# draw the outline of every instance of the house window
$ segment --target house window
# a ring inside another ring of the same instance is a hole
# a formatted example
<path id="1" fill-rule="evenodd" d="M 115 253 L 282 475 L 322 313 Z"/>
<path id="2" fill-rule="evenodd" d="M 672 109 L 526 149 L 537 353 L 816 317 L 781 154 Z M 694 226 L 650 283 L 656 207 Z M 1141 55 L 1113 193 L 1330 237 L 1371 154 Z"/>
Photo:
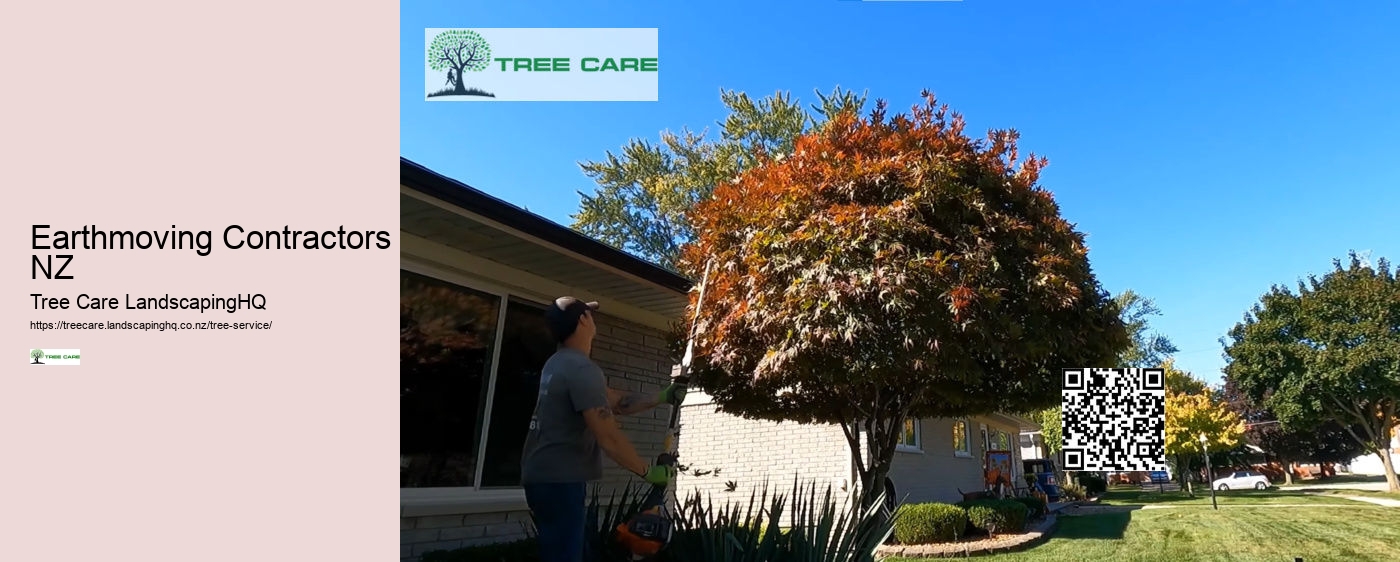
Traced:
<path id="1" fill-rule="evenodd" d="M 998 450 L 1006 451 L 1010 451 L 1010 438 L 1008 433 L 1004 432 L 998 432 Z"/>
<path id="2" fill-rule="evenodd" d="M 1030 435 L 1023 434 L 1019 436 L 1019 441 L 1020 447 L 1025 448 L 1029 448 L 1033 447 L 1033 443 L 1032 439 Z"/>
<path id="3" fill-rule="evenodd" d="M 953 448 L 956 456 L 967 457 L 972 457 L 968 422 L 958 418 L 953 425 Z"/>
<path id="4" fill-rule="evenodd" d="M 903 432 L 897 445 L 896 450 L 915 452 L 922 451 L 921 447 L 920 430 L 918 420 L 914 419 L 906 419 L 903 429 Z"/>
<path id="5" fill-rule="evenodd" d="M 401 352 L 400 375 L 401 397 L 401 488 L 463 487 L 468 488 L 518 487 L 520 471 L 519 463 L 528 422 L 538 390 L 540 368 L 556 348 L 544 325 L 542 307 L 401 270 Z"/>

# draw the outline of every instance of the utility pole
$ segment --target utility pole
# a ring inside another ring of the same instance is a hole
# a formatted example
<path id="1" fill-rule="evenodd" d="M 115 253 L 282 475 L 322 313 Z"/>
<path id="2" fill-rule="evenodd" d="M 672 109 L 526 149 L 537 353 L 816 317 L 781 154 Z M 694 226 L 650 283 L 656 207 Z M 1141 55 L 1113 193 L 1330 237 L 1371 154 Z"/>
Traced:
<path id="1" fill-rule="evenodd" d="M 1207 437 L 1204 433 L 1200 433 L 1199 440 L 1202 445 L 1205 458 L 1206 468 L 1207 472 L 1205 482 L 1210 489 L 1213 509 L 1218 510 L 1215 489 L 1213 482 L 1213 475 L 1210 463 Z"/>

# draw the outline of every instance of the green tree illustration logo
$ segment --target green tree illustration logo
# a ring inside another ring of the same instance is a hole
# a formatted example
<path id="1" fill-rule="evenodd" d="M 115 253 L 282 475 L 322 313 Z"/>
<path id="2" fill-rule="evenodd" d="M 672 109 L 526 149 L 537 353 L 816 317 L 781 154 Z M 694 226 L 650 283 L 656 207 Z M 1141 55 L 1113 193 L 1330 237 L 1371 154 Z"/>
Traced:
<path id="1" fill-rule="evenodd" d="M 43 355 L 43 351 L 39 349 L 33 349 L 30 354 L 33 359 L 33 364 L 44 364 L 39 360 Z"/>
<path id="2" fill-rule="evenodd" d="M 470 30 L 448 30 L 435 35 L 428 48 L 427 56 L 428 68 L 437 71 L 447 70 L 446 88 L 427 96 L 470 95 L 496 97 L 492 94 L 475 88 L 466 88 L 465 71 L 480 72 L 487 67 L 491 58 L 491 49 L 489 43 L 477 32 Z"/>

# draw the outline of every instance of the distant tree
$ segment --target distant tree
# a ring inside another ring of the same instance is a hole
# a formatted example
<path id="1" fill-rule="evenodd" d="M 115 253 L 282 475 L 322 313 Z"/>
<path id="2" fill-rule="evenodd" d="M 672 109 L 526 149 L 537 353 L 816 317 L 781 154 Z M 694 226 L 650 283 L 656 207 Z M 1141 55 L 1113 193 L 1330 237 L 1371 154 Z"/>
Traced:
<path id="1" fill-rule="evenodd" d="M 1131 345 L 1118 357 L 1116 365 L 1103 365 L 1115 367 L 1158 367 L 1170 361 L 1170 355 L 1178 351 L 1165 335 L 1149 330 L 1149 317 L 1161 314 L 1153 302 L 1129 289 L 1113 297 L 1120 311 L 1120 317 L 1130 337 Z M 1062 406 L 1057 404 L 1047 408 L 1027 415 L 1042 426 L 1041 433 L 1046 444 L 1047 454 L 1056 455 L 1062 448 Z M 1205 386 L 1201 383 L 1202 392 Z"/>
<path id="2" fill-rule="evenodd" d="M 749 418 L 840 425 L 847 438 L 864 491 L 881 488 L 906 419 L 1036 410 L 1059 402 L 1060 370 L 1066 365 L 1101 365 L 1113 360 L 1129 343 L 1116 307 L 1092 274 L 1082 236 L 1061 216 L 1052 196 L 1037 184 L 1043 157 L 1019 162 L 1015 131 L 991 131 L 984 141 L 965 136 L 963 120 L 928 95 L 910 114 L 887 117 L 883 101 L 867 118 L 850 112 L 836 114 L 826 125 L 797 139 L 792 155 L 767 159 L 717 188 L 691 215 L 697 238 L 683 250 L 683 267 L 696 272 L 713 265 L 698 320 L 694 379 L 725 411 Z"/>
<path id="3" fill-rule="evenodd" d="M 1167 383 L 1165 423 L 1166 454 L 1175 458 L 1179 476 L 1187 486 L 1188 493 L 1192 493 L 1191 482 L 1182 469 L 1189 466 L 1185 459 L 1191 456 L 1204 453 L 1199 437 L 1205 435 L 1210 449 L 1217 453 L 1227 451 L 1236 447 L 1242 442 L 1245 426 L 1240 417 L 1219 401 L 1215 400 L 1209 392 L 1196 393 L 1181 391 L 1173 388 L 1169 378 Z M 1182 373 L 1178 380 L 1193 379 L 1188 373 Z"/>
<path id="4" fill-rule="evenodd" d="M 1273 412 L 1288 427 L 1304 427 L 1333 419 L 1360 445 L 1381 458 L 1390 491 L 1400 493 L 1400 484 L 1388 449 L 1400 402 L 1400 280 L 1384 258 L 1374 268 L 1352 252 L 1347 266 L 1334 259 L 1334 270 L 1320 278 L 1310 275 L 1306 282 L 1299 281 L 1297 293 L 1276 285 L 1222 341 L 1226 346 L 1226 375 L 1246 394 Z"/>
<path id="5" fill-rule="evenodd" d="M 1119 307 L 1131 338 L 1132 344 L 1119 358 L 1119 366 L 1128 367 L 1159 367 L 1179 350 L 1166 335 L 1149 329 L 1149 317 L 1161 315 L 1159 310 L 1152 299 L 1144 297 L 1129 289 L 1114 297 Z"/>
<path id="6" fill-rule="evenodd" d="M 1333 420 L 1324 420 L 1319 423 L 1291 427 L 1283 424 L 1276 415 L 1260 403 L 1268 400 L 1256 401 L 1242 391 L 1234 380 L 1227 378 L 1220 394 L 1226 405 L 1246 422 L 1245 440 L 1273 456 L 1283 466 L 1286 484 L 1293 484 L 1293 464 L 1301 462 L 1326 463 L 1339 463 L 1346 462 L 1365 453 L 1365 449 L 1348 434 L 1348 429 Z M 1351 431 L 1365 431 L 1354 426 Z"/>
<path id="7" fill-rule="evenodd" d="M 1173 360 L 1167 359 L 1162 365 L 1164 372 L 1165 385 L 1168 390 L 1179 394 L 1200 395 L 1209 394 L 1209 389 L 1205 382 L 1182 370 L 1177 368 Z"/>
<path id="8" fill-rule="evenodd" d="M 584 173 L 598 184 L 593 195 L 581 193 L 581 208 L 573 217 L 576 230 L 666 268 L 678 270 L 681 246 L 694 240 L 695 232 L 687 213 L 698 203 L 710 197 L 716 185 L 734 180 L 741 172 L 759 164 L 766 156 L 791 154 L 796 137 L 820 126 L 828 116 L 843 110 L 862 111 L 866 96 L 836 88 L 830 96 L 817 93 L 820 101 L 810 113 L 783 91 L 756 101 L 743 92 L 721 91 L 721 99 L 731 114 L 722 122 L 718 140 L 684 129 L 680 134 L 664 131 L 658 144 L 634 138 L 616 155 L 609 151 L 603 160 L 579 163 Z"/>
<path id="9" fill-rule="evenodd" d="M 1063 442 L 1063 423 L 1061 406 L 1057 405 L 1033 413 L 1029 417 L 1042 427 L 1040 431 L 1046 450 L 1047 457 L 1054 458 L 1062 450 Z"/>

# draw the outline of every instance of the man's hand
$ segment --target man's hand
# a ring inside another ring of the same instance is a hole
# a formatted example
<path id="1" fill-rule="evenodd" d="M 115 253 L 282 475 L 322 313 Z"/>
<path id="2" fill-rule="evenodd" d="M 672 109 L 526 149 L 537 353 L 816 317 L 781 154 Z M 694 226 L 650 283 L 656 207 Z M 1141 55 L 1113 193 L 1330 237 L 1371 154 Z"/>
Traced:
<path id="1" fill-rule="evenodd" d="M 686 385 L 676 383 L 672 383 L 663 389 L 658 396 L 657 401 L 660 403 L 666 403 L 674 406 L 679 405 L 683 402 L 684 397 L 686 393 Z"/>
<path id="2" fill-rule="evenodd" d="M 664 486 L 668 485 L 670 480 L 675 476 L 675 468 L 663 465 L 651 466 L 643 476 L 646 481 L 656 486 Z"/>

